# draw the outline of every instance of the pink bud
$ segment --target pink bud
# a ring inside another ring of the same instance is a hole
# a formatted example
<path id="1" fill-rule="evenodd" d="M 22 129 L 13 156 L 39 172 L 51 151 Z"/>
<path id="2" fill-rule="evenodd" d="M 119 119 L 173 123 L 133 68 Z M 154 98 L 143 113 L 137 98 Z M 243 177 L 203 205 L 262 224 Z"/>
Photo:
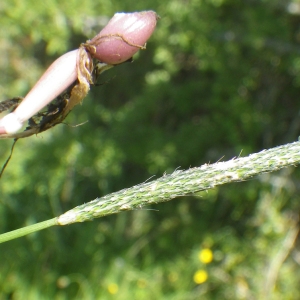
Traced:
<path id="1" fill-rule="evenodd" d="M 121 63 L 129 59 L 140 49 L 144 49 L 146 42 L 154 31 L 158 17 L 156 13 L 152 11 L 144 11 L 146 12 L 124 13 L 115 14 L 106 27 L 95 37 L 86 43 L 81 45 L 79 49 L 66 53 L 55 61 L 47 70 L 17 108 L 11 113 L 0 119 L 0 136 L 5 137 L 5 134 L 13 134 L 6 137 L 10 137 L 22 127 L 24 123 L 44 107 L 73 83 L 77 78 L 77 83 L 72 90 L 68 105 L 63 114 L 63 119 L 67 113 L 85 97 L 89 90 L 89 86 L 92 81 L 92 76 L 93 64 L 91 56 L 95 57 L 104 63 L 108 64 L 108 68 L 112 65 Z"/>
<path id="2" fill-rule="evenodd" d="M 144 12 L 124 13 L 116 13 L 113 17 L 100 33 L 91 40 L 87 42 L 87 45 L 95 46 L 94 53 L 91 53 L 95 58 L 105 63 L 114 65 L 122 63 L 130 58 L 140 49 L 145 49 L 145 44 L 152 34 L 155 28 L 158 16 L 154 11 L 142 11 Z"/>
<path id="3" fill-rule="evenodd" d="M 20 129 L 25 121 L 26 121 L 44 107 L 56 97 L 60 94 L 77 79 L 77 66 L 76 68 L 78 53 L 79 50 L 74 50 L 67 53 L 58 58 L 46 71 L 16 109 L 15 111 L 3 117 L 0 121 L 0 135 L 6 133 L 10 134 L 14 133 Z"/>
<path id="4" fill-rule="evenodd" d="M 60 94 L 77 79 L 77 75 L 76 64 L 78 54 L 78 50 L 74 50 L 67 53 L 58 58 L 46 71 L 43 75 L 24 99 L 14 112 L 18 117 L 21 122 L 23 122 L 27 120 L 39 111 Z"/>

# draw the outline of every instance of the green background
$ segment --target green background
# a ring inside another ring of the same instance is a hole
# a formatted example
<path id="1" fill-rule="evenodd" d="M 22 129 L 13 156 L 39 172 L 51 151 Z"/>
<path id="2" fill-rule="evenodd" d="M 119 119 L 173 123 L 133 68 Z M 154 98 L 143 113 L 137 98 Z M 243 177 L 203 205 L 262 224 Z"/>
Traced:
<path id="1" fill-rule="evenodd" d="M 100 79 L 102 85 L 93 88 L 81 106 L 76 107 L 66 120 L 67 125 L 59 125 L 45 133 L 18 141 L 11 160 L 0 182 L 0 232 L 5 232 L 52 218 L 78 205 L 104 195 L 145 181 L 152 176 L 159 177 L 178 168 L 183 169 L 251 153 L 297 140 L 300 127 L 300 103 L 299 98 L 300 76 L 300 2 L 280 0 L 212 0 L 134 1 L 72 0 L 54 1 L 13 0 L 0 2 L 0 100 L 24 96 L 54 59 L 95 35 L 117 11 L 155 10 L 161 18 L 146 50 L 139 53 L 132 64 L 124 64 L 105 73 Z M 296 238 L 298 230 L 300 175 L 296 168 L 290 168 L 245 182 L 231 184 L 192 196 L 130 212 L 126 212 L 85 223 L 49 229 L 0 245 L 0 299 L 298 299 L 300 271 L 300 248 Z M 0 140 L 0 156 L 3 165 L 10 152 L 12 140 Z M 209 265 L 198 260 L 198 252 L 206 248 L 213 250 L 214 258 Z M 208 275 L 207 281 L 197 285 L 192 279 L 197 270 L 205 270 Z M 86 121 L 85 125 L 73 127 Z M 112 292 L 111 285 L 118 288 Z"/>

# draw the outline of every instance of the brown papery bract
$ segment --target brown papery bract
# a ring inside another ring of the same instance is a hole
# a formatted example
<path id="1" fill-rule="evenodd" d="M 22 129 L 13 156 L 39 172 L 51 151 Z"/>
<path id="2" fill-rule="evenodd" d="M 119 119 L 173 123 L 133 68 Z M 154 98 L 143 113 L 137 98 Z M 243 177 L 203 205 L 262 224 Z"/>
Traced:
<path id="1" fill-rule="evenodd" d="M 141 11 L 143 12 L 125 13 L 116 13 L 113 17 L 100 33 L 92 39 L 87 42 L 87 48 L 89 48 L 92 56 L 102 62 L 113 65 L 119 64 L 131 58 L 139 49 L 145 49 L 146 42 L 152 34 L 156 26 L 158 15 L 153 11 Z"/>

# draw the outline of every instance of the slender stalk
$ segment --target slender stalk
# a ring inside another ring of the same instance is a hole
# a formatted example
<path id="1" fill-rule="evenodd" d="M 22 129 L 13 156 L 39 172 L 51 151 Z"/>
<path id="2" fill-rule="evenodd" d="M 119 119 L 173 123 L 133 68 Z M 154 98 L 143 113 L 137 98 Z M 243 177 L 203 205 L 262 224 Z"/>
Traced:
<path id="1" fill-rule="evenodd" d="M 57 225 L 58 225 L 57 220 L 57 218 L 53 218 L 46 221 L 41 222 L 28 226 L 15 230 L 5 233 L 0 235 L 0 243 L 1 243 L 14 239 L 24 236 L 31 233 Z"/>
<path id="2" fill-rule="evenodd" d="M 56 218 L 26 227 L 0 235 L 0 243 L 37 231 L 56 225 L 65 225 L 90 220 L 112 214 L 143 207 L 150 204 L 168 201 L 180 196 L 189 195 L 200 191 L 207 190 L 226 183 L 244 181 L 261 174 L 276 171 L 289 166 L 295 166 L 300 163 L 300 142 L 293 143 L 262 151 L 245 157 L 235 158 L 226 162 L 219 162 L 211 165 L 205 164 L 200 167 L 192 168 L 184 171 L 177 170 L 171 174 L 165 175 L 161 178 L 110 194 L 74 208 Z"/>

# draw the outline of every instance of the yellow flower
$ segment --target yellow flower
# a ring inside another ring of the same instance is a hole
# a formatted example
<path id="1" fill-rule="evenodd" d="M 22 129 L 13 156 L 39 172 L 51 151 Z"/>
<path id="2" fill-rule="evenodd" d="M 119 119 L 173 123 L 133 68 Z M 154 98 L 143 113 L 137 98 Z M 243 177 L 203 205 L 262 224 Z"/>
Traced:
<path id="1" fill-rule="evenodd" d="M 168 275 L 168 280 L 171 282 L 176 282 L 179 278 L 179 276 L 177 272 L 173 271 Z"/>
<path id="2" fill-rule="evenodd" d="M 204 248 L 206 249 L 201 250 L 198 255 L 199 260 L 203 263 L 207 264 L 211 262 L 212 262 L 213 258 L 213 252 L 208 248 Z"/>
<path id="3" fill-rule="evenodd" d="M 118 285 L 114 283 L 112 283 L 108 285 L 107 288 L 109 293 L 112 294 L 116 294 L 118 291 Z"/>
<path id="4" fill-rule="evenodd" d="M 143 279 L 139 279 L 137 282 L 138 287 L 141 288 L 145 288 L 147 285 L 147 281 Z"/>
<path id="5" fill-rule="evenodd" d="M 57 281 L 57 286 L 62 289 L 68 287 L 70 285 L 71 281 L 69 278 L 70 277 L 64 276 L 60 276 Z"/>
<path id="6" fill-rule="evenodd" d="M 194 275 L 193 279 L 196 284 L 201 284 L 205 282 L 206 280 L 207 282 L 208 275 L 206 271 L 204 270 L 198 270 Z"/>

